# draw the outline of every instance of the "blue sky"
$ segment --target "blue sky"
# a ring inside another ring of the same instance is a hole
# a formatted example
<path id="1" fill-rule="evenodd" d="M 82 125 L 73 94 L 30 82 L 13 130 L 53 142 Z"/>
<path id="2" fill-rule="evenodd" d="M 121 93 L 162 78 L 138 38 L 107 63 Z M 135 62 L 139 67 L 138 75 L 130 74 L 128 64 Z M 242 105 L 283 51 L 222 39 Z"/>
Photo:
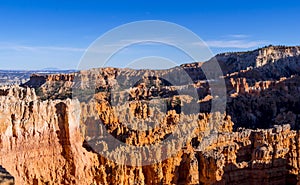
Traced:
<path id="1" fill-rule="evenodd" d="M 259 47 L 271 44 L 276 45 L 300 45 L 300 26 L 299 22 L 300 16 L 300 1 L 260 1 L 256 0 L 248 1 L 188 1 L 171 1 L 167 0 L 151 1 L 133 1 L 129 0 L 117 1 L 112 0 L 108 1 L 92 0 L 79 1 L 75 0 L 40 0 L 36 1 L 24 0 L 0 0 L 0 69 L 39 69 L 51 67 L 62 69 L 76 69 L 85 50 L 93 41 L 106 32 L 120 25 L 134 21 L 149 20 L 160 20 L 172 22 L 188 28 L 195 33 L 207 43 L 214 54 L 227 51 L 239 51 L 255 49 Z M 141 56 L 136 53 L 151 54 L 159 54 L 160 49 L 147 46 L 130 48 L 133 52 L 125 53 L 113 62 L 116 66 L 124 67 L 124 57 L 132 58 Z M 183 58 L 182 63 L 187 62 Z"/>

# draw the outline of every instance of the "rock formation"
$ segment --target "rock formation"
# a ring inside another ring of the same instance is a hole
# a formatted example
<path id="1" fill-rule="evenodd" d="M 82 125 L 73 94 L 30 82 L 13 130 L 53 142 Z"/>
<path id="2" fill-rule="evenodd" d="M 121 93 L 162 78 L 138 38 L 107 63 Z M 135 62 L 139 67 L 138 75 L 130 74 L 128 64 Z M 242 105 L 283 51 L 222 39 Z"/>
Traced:
<path id="1" fill-rule="evenodd" d="M 216 56 L 225 74 L 219 80 L 224 80 L 226 85 L 226 93 L 224 97 L 214 96 L 211 82 L 206 79 L 201 69 L 206 63 L 185 64 L 179 67 L 161 71 L 121 69 L 112 68 L 94 69 L 67 74 L 32 75 L 30 80 L 21 86 L 0 87 L 0 163 L 14 178 L 15 184 L 89 184 L 189 184 L 193 185 L 200 184 L 206 185 L 215 184 L 264 184 L 274 185 L 291 184 L 299 184 L 300 156 L 300 141 L 299 122 L 300 108 L 299 59 L 300 51 L 299 47 L 270 46 L 250 52 L 221 54 Z M 216 100 L 216 105 L 220 105 L 227 99 L 226 112 L 211 111 L 212 100 Z M 221 91 L 217 79 L 212 83 L 217 84 L 214 91 Z M 112 136 L 113 140 L 104 140 L 108 136 Z M 163 147 L 159 147 L 159 143 L 164 143 Z M 188 78 L 181 77 L 186 73 Z M 135 150 L 136 146 L 143 149 Z"/>

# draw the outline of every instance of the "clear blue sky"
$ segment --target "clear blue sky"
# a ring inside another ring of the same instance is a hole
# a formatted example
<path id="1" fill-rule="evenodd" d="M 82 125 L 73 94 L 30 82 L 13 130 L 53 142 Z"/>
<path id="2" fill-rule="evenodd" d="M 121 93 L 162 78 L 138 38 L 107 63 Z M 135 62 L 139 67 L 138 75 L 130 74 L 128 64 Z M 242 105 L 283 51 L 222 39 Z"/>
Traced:
<path id="1" fill-rule="evenodd" d="M 243 1 L 199 1 L 176 1 L 172 0 L 144 1 L 140 0 L 136 1 L 126 0 L 116 1 L 84 0 L 80 1 L 76 0 L 0 0 L 0 69 L 40 69 L 50 67 L 65 69 L 76 69 L 80 59 L 86 49 L 93 41 L 106 32 L 115 27 L 129 22 L 143 20 L 160 20 L 169 21 L 184 26 L 199 35 L 210 47 L 215 54 L 226 51 L 251 50 L 268 44 L 281 45 L 300 45 L 300 1 L 263 1 L 259 0 Z"/>

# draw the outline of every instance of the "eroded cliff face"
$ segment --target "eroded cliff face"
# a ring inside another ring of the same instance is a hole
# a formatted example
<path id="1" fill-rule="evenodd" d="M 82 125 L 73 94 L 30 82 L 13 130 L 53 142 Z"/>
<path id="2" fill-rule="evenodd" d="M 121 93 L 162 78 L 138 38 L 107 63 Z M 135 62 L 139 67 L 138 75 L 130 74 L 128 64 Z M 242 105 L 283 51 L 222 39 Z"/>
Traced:
<path id="1" fill-rule="evenodd" d="M 245 78 L 230 79 L 230 85 L 227 86 L 227 90 L 229 95 L 227 105 L 227 113 L 231 115 L 233 120 L 238 127 L 253 128 L 269 128 L 275 125 L 290 124 L 293 129 L 298 129 L 299 127 L 300 110 L 299 93 L 299 75 L 293 75 L 288 78 L 284 77 L 278 80 L 258 81 L 260 82 L 251 83 Z"/>
<path id="2" fill-rule="evenodd" d="M 32 75 L 31 80 L 20 87 L 16 86 L 0 88 L 0 163 L 15 179 L 16 184 L 171 184 L 279 184 L 297 184 L 300 169 L 299 118 L 299 53 L 299 47 L 268 47 L 248 53 L 227 53 L 216 57 L 224 70 L 226 93 L 224 97 L 216 96 L 211 92 L 211 85 L 205 78 L 201 69 L 202 64 L 198 63 L 181 65 L 189 77 L 181 79 L 182 69 L 178 68 L 162 71 L 119 69 L 113 68 L 95 69 L 68 74 L 50 75 Z M 227 99 L 226 112 L 210 111 L 213 98 L 219 106 Z M 178 136 L 176 142 L 166 142 L 164 146 L 153 151 L 151 146 L 160 144 L 172 135 Z M 140 152 L 136 152 L 130 147 L 144 147 Z M 102 139 L 108 135 L 112 136 L 113 140 Z M 221 87 L 216 86 L 215 91 L 222 91 Z M 127 147 L 116 143 L 124 143 Z"/>
<path id="3" fill-rule="evenodd" d="M 231 74 L 235 72 L 239 72 L 242 70 L 250 70 L 256 68 L 260 68 L 266 65 L 272 65 L 276 64 L 279 60 L 284 60 L 287 62 L 294 57 L 296 57 L 300 55 L 300 47 L 296 47 L 274 46 L 269 46 L 267 47 L 262 48 L 252 51 L 246 52 L 226 53 L 217 55 L 216 58 L 220 64 L 223 68 L 223 71 L 225 75 L 227 74 Z"/>
<path id="4" fill-rule="evenodd" d="M 76 182 L 71 176 L 79 170 L 74 167 L 75 160 L 84 160 L 84 158 L 76 158 L 73 151 L 76 150 L 77 146 L 81 147 L 80 137 L 76 136 L 76 132 L 78 121 L 75 115 L 79 113 L 78 102 L 69 100 L 63 101 L 38 101 L 35 95 L 34 89 L 27 88 L 11 87 L 7 95 L 1 97 L 1 155 L 1 163 L 15 178 L 17 184 L 58 184 L 63 183 L 67 184 Z M 80 173 L 84 173 L 83 169 Z M 70 145 L 74 146 L 71 149 Z"/>
<path id="5" fill-rule="evenodd" d="M 96 153 L 85 143 L 83 134 L 80 130 L 80 109 L 82 115 L 98 114 L 101 121 L 110 126 L 106 128 L 129 145 L 141 145 L 155 142 L 154 137 L 158 139 L 168 133 L 168 129 L 158 135 L 154 129 L 153 133 L 131 132 L 120 126 L 114 118 L 113 111 L 102 102 L 88 105 L 82 104 L 75 100 L 55 100 L 43 101 L 37 100 L 33 89 L 14 87 L 8 90 L 8 94 L 1 97 L 1 120 L 2 124 L 1 131 L 1 163 L 15 178 L 16 184 L 135 184 L 250 184 L 296 184 L 299 171 L 300 160 L 299 139 L 299 132 L 291 130 L 289 125 L 276 126 L 270 129 L 260 129 L 256 130 L 242 129 L 232 133 L 232 123 L 230 117 L 219 114 L 199 114 L 196 119 L 198 126 L 193 135 L 182 150 L 172 157 L 152 165 L 136 167 L 117 164 Z M 209 140 L 203 140 L 206 131 L 211 129 L 209 119 L 219 123 L 218 132 L 209 135 Z M 96 123 L 86 117 L 82 119 L 81 124 L 86 125 Z M 174 118 L 176 111 L 170 111 L 169 115 Z M 199 145 L 200 142 L 207 142 L 207 145 Z M 165 124 L 171 123 L 170 118 Z M 91 137 L 91 133 L 86 133 Z"/>
<path id="6" fill-rule="evenodd" d="M 200 168 L 203 169 L 200 181 L 204 184 L 296 184 L 299 171 L 299 152 L 298 148 L 299 144 L 299 132 L 291 130 L 290 129 L 289 125 L 284 125 L 280 126 L 275 126 L 274 128 L 262 130 L 262 129 L 255 130 L 243 129 L 238 132 L 233 132 L 229 134 L 222 134 L 217 137 L 212 145 L 204 152 L 200 151 Z M 212 168 L 215 173 L 210 173 Z"/>
<path id="7" fill-rule="evenodd" d="M 142 145 L 154 142 L 168 134 L 172 128 L 172 123 L 176 122 L 178 115 L 175 110 L 170 110 L 163 122 L 165 124 L 161 126 L 162 133 L 157 128 L 150 132 L 131 131 L 118 123 L 111 108 L 103 102 L 80 103 L 76 100 L 48 100 L 46 101 L 38 100 L 33 89 L 16 87 L 12 87 L 8 89 L 2 89 L 6 92 L 1 97 L 1 139 L 0 162 L 15 178 L 16 184 L 134 184 L 177 184 L 182 183 L 197 184 L 198 178 L 198 171 L 197 160 L 190 140 L 185 150 L 180 150 L 172 157 L 163 161 L 159 161 L 147 166 L 132 166 L 117 164 L 98 154 L 90 146 L 85 137 L 86 136 L 92 137 L 91 133 L 85 129 L 86 135 L 79 130 L 88 127 L 93 132 L 104 132 L 93 128 L 90 124 L 102 124 L 108 126 L 107 129 L 126 143 L 132 145 Z M 199 133 L 206 130 L 209 126 L 207 122 L 210 115 L 202 115 L 198 121 L 201 126 L 194 132 Z M 90 120 L 93 114 L 98 115 L 98 120 Z M 135 104 L 133 110 L 141 104 Z M 201 138 L 198 134 L 195 141 Z M 102 143 L 106 146 L 111 143 Z M 222 118 L 216 116 L 216 120 Z M 163 151 L 157 151 L 158 155 Z M 102 134 L 96 133 L 97 136 Z M 101 150 L 108 150 L 104 148 Z"/>

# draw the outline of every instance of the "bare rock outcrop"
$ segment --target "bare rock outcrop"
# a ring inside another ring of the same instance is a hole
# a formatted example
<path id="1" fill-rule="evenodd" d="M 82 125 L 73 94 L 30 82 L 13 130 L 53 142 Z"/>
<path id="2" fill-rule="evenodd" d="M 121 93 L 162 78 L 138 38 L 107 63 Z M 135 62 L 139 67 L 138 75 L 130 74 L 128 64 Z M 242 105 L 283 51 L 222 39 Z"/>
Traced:
<path id="1" fill-rule="evenodd" d="M 25 88 L 13 87 L 12 93 L 1 97 L 1 121 L 5 127 L 1 127 L 1 146 L 0 155 L 6 157 L 2 157 L 0 162 L 15 178 L 16 184 L 134 184 L 243 184 L 296 184 L 299 172 L 300 156 L 299 146 L 299 132 L 290 129 L 290 125 L 279 125 L 269 129 L 258 129 L 254 130 L 244 129 L 232 130 L 233 124 L 229 115 L 202 113 L 191 119 L 197 121 L 197 126 L 184 147 L 171 157 L 162 161 L 158 161 L 148 166 L 120 165 L 95 152 L 89 140 L 94 132 L 95 136 L 101 135 L 101 130 L 94 128 L 88 124 L 94 124 L 96 128 L 101 124 L 116 137 L 129 145 L 140 146 L 155 142 L 171 132 L 178 115 L 175 110 L 170 110 L 160 128 L 145 132 L 131 130 L 127 127 L 122 126 L 111 107 L 104 100 L 88 104 L 80 103 L 76 100 L 52 100 L 46 101 L 36 100 L 34 95 L 27 93 L 20 99 L 20 94 L 24 93 Z M 98 115 L 101 123 L 90 120 L 93 114 Z M 106 150 L 110 143 L 102 143 L 102 150 Z M 84 135 L 80 130 L 87 126 L 92 130 L 87 130 Z M 143 106 L 137 102 L 134 107 Z M 131 113 L 135 113 L 135 109 L 129 109 Z M 33 88 L 28 91 L 33 93 Z"/>
<path id="2" fill-rule="evenodd" d="M 0 87 L 0 163 L 14 178 L 16 184 L 108 184 L 188 184 L 192 185 L 229 184 L 265 184 L 270 185 L 299 184 L 300 156 L 300 139 L 299 124 L 300 112 L 299 47 L 270 46 L 249 52 L 227 53 L 216 56 L 225 75 L 212 80 L 207 80 L 201 68 L 206 64 L 199 63 L 187 64 L 167 70 L 157 71 L 108 68 L 94 69 L 67 74 L 32 75 L 30 81 L 21 86 Z M 224 79 L 227 93 L 224 97 L 215 96 L 211 86 L 216 86 L 215 91 L 221 91 L 223 87 L 217 85 Z M 211 111 L 212 99 L 220 106 L 227 99 L 226 112 Z M 164 147 L 152 148 L 164 142 Z M 144 148 L 136 153 L 135 147 Z M 104 140 L 109 135 L 113 140 Z M 186 79 L 183 74 L 188 74 Z"/>

